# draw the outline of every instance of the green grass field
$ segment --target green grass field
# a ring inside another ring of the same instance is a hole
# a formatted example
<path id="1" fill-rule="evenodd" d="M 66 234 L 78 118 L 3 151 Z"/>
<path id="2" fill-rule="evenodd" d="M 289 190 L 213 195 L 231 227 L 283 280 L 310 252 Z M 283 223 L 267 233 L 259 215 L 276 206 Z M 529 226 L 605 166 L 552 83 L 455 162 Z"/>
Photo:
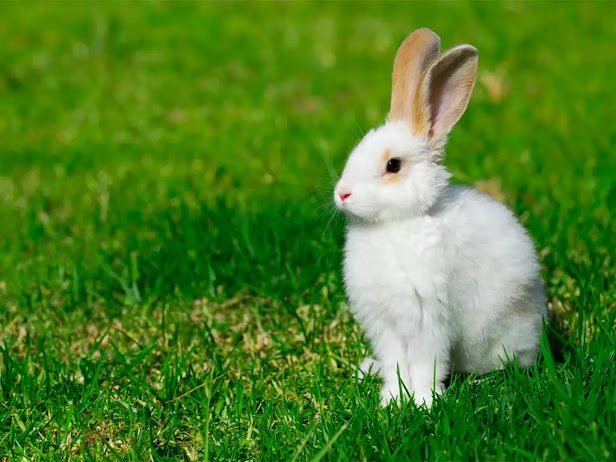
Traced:
<path id="1" fill-rule="evenodd" d="M 614 460 L 616 452 L 616 183 L 615 5 L 607 3 L 360 3 L 64 3 L 0 4 L 0 460 L 425 460 Z M 330 191 L 348 153 L 364 132 L 383 121 L 389 107 L 391 65 L 397 47 L 410 31 L 423 25 L 440 33 L 445 48 L 466 41 L 480 49 L 479 79 L 467 113 L 453 132 L 446 161 L 457 182 L 481 185 L 513 208 L 533 237 L 539 252 L 553 315 L 536 368 L 527 372 L 509 368 L 481 379 L 454 375 L 449 389 L 429 412 L 411 405 L 380 409 L 377 378 L 357 383 L 354 370 L 369 348 L 345 303 L 340 272 L 343 220 L 330 209 Z"/>

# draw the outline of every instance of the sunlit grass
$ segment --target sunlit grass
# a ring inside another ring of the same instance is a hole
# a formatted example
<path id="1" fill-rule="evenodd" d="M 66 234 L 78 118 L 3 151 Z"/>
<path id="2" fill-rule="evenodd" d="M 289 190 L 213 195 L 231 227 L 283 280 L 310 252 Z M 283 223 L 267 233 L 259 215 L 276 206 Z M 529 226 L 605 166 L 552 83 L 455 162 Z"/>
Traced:
<path id="1" fill-rule="evenodd" d="M 600 3 L 560 4 L 398 4 L 296 3 L 222 4 L 108 2 L 101 4 L 3 4 L 0 23 L 0 460 L 97 460 L 116 457 L 128 460 L 469 460 L 610 460 L 614 459 L 616 285 L 613 208 L 616 204 L 616 131 L 613 126 L 614 6 Z M 412 29 L 428 25 L 441 35 L 444 47 L 467 41 L 480 49 L 479 80 L 467 114 L 452 134 L 446 161 L 457 182 L 477 185 L 513 208 L 537 243 L 553 315 L 536 368 L 525 372 L 512 367 L 481 379 L 454 375 L 449 389 L 429 413 L 409 405 L 381 410 L 378 404 L 378 379 L 355 380 L 355 367 L 369 349 L 345 304 L 339 269 L 344 220 L 330 209 L 331 188 L 348 152 L 367 130 L 383 121 L 388 108 L 391 65 L 398 44 Z"/>

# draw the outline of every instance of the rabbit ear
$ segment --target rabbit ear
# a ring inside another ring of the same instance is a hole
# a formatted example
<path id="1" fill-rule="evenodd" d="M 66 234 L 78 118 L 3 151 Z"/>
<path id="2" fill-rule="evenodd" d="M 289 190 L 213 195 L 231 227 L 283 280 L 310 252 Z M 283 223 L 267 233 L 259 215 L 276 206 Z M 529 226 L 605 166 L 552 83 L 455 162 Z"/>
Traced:
<path id="1" fill-rule="evenodd" d="M 438 149 L 442 149 L 449 132 L 465 111 L 475 82 L 477 68 L 478 54 L 476 48 L 469 45 L 459 45 L 445 52 L 431 64 L 422 83 L 422 91 L 424 95 L 425 110 L 430 114 L 428 136 L 431 146 Z"/>
<path id="2" fill-rule="evenodd" d="M 388 121 L 402 121 L 409 122 L 414 133 L 419 133 L 424 130 L 427 132 L 430 115 L 425 111 L 427 102 L 422 100 L 421 83 L 424 74 L 430 65 L 438 55 L 440 46 L 440 38 L 431 30 L 423 28 L 415 31 L 408 36 L 400 46 L 396 55 L 393 69 L 391 107 L 388 117 Z"/>

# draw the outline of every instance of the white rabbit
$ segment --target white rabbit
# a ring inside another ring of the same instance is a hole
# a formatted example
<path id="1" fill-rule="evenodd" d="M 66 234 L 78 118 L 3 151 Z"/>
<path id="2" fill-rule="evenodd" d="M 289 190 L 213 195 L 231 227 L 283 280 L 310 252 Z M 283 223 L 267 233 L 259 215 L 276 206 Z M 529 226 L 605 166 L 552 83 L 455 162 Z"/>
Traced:
<path id="1" fill-rule="evenodd" d="M 334 193 L 335 205 L 347 215 L 348 223 L 344 253 L 344 282 L 352 312 L 365 330 L 373 348 L 375 359 L 367 358 L 359 368 L 379 370 L 382 380 L 381 403 L 386 405 L 406 388 L 418 404 L 430 407 L 434 394 L 440 393 L 451 368 L 481 374 L 498 368 L 515 357 L 520 366 L 532 366 L 538 353 L 543 317 L 546 312 L 546 300 L 533 244 L 523 228 L 505 206 L 471 188 L 448 185 L 450 174 L 441 162 L 448 133 L 466 109 L 475 81 L 477 66 L 477 50 L 469 45 L 459 45 L 439 55 L 440 38 L 429 29 L 420 29 L 411 34 L 400 46 L 394 62 L 391 108 L 385 125 L 369 132 L 350 155 Z"/>

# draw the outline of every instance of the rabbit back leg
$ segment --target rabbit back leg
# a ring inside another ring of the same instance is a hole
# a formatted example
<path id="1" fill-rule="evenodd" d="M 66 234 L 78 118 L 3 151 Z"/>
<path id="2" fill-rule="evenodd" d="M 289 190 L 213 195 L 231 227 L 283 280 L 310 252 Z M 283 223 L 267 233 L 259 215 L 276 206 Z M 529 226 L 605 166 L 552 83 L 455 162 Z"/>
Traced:
<path id="1" fill-rule="evenodd" d="M 501 369 L 506 364 L 514 360 L 522 367 L 531 367 L 535 362 L 539 351 L 541 333 L 545 311 L 546 302 L 541 281 L 537 280 L 522 297 L 513 302 L 507 313 L 503 318 L 497 335 L 493 337 L 487 346 L 486 351 L 481 360 L 474 368 L 476 372 L 482 374 L 497 369 Z"/>

